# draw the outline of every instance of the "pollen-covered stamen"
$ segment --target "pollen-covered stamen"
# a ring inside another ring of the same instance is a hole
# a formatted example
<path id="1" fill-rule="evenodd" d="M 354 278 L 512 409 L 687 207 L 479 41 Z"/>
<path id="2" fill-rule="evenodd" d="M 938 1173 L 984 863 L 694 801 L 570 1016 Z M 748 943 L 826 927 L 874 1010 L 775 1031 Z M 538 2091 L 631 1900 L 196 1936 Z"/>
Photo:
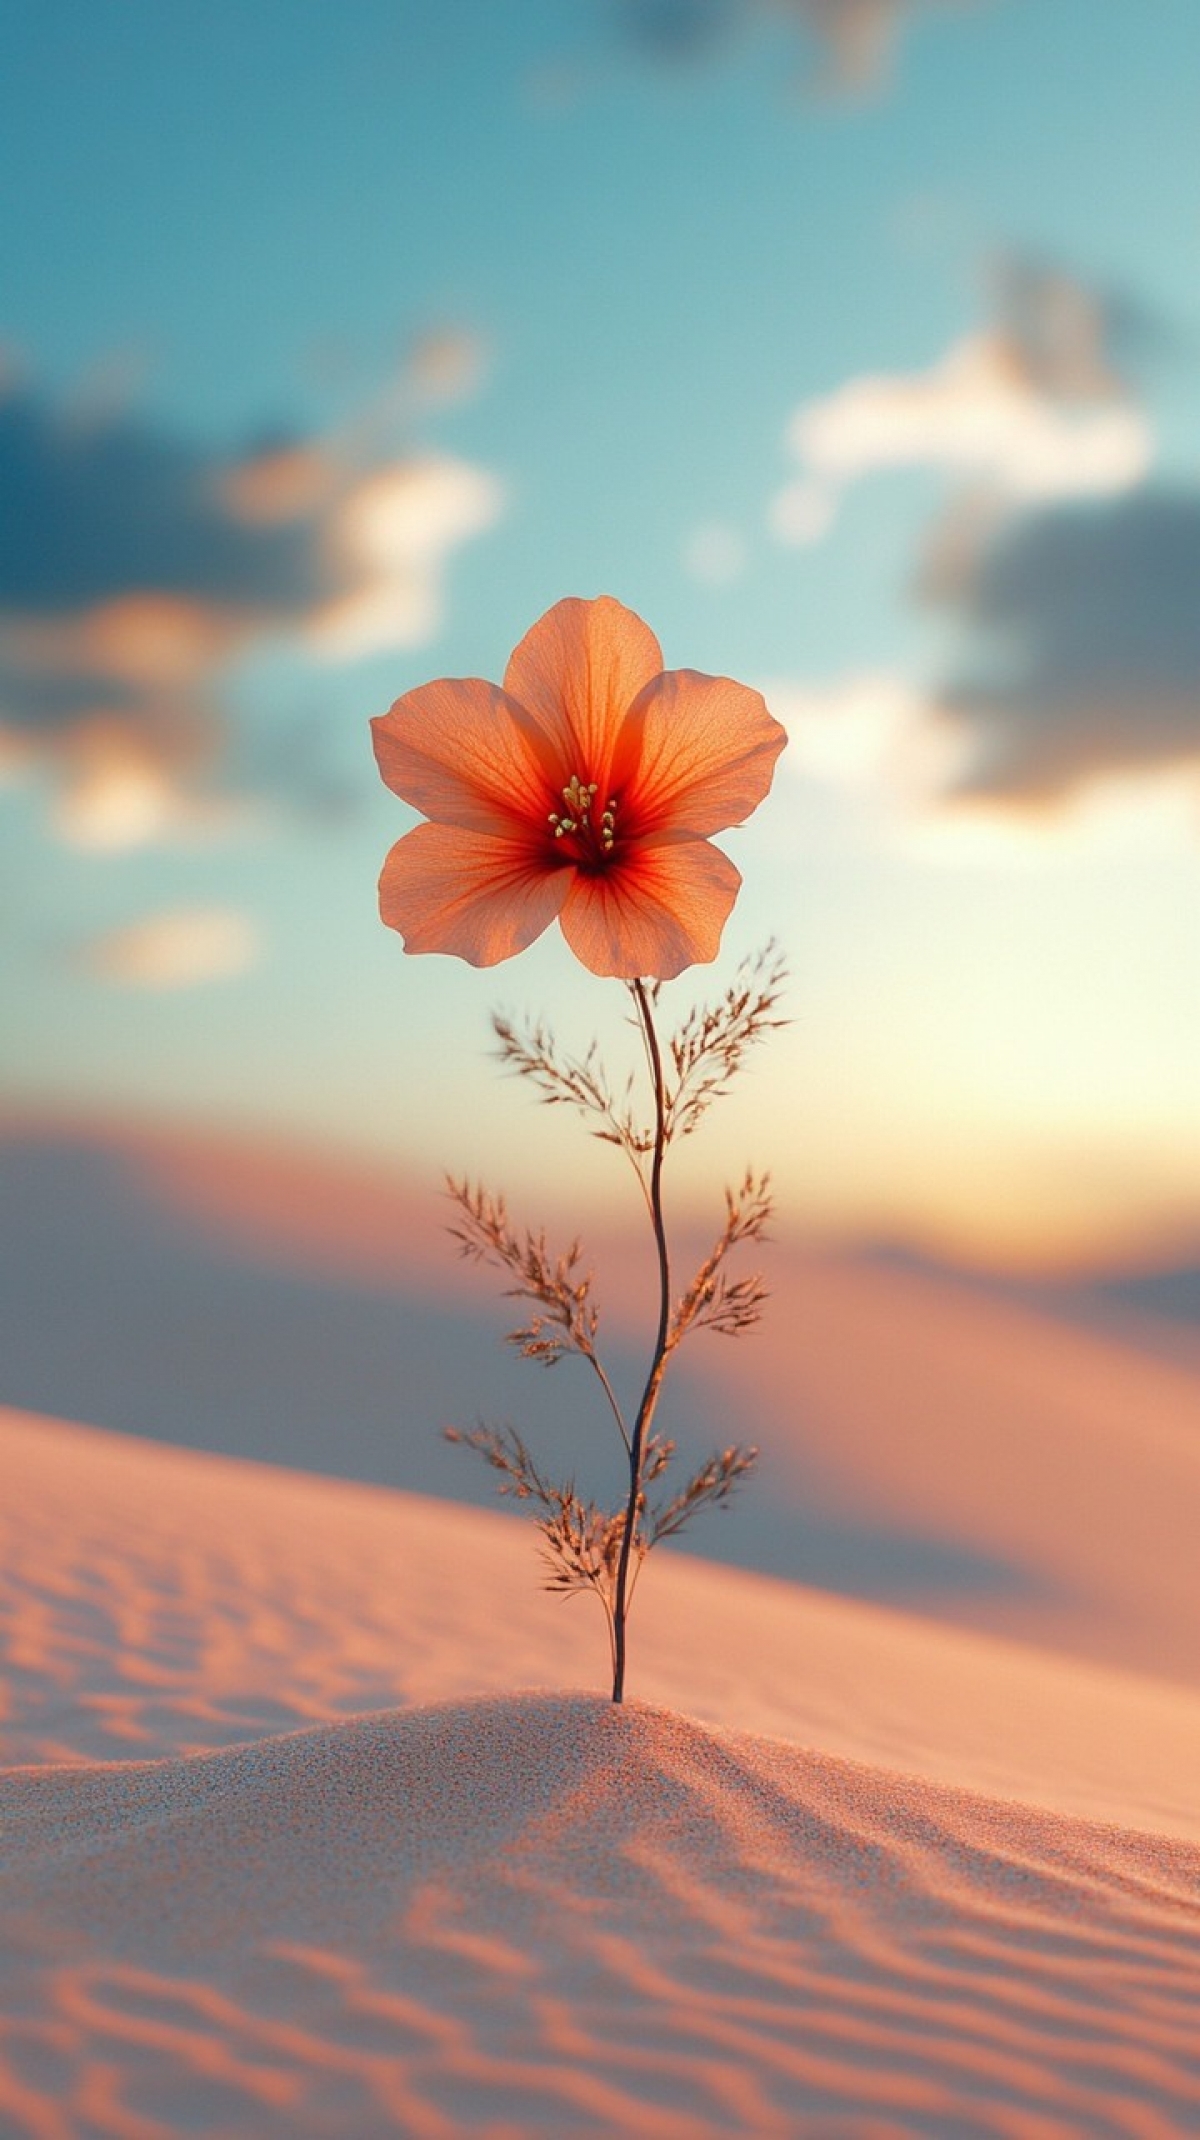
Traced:
<path id="1" fill-rule="evenodd" d="M 593 821 L 593 807 L 599 790 L 597 782 L 585 782 L 577 774 L 561 790 L 565 812 L 549 812 L 547 818 L 555 840 L 574 835 L 583 851 L 580 860 L 589 857 L 594 860 L 610 856 L 615 842 L 616 798 L 610 798 L 596 825 Z"/>

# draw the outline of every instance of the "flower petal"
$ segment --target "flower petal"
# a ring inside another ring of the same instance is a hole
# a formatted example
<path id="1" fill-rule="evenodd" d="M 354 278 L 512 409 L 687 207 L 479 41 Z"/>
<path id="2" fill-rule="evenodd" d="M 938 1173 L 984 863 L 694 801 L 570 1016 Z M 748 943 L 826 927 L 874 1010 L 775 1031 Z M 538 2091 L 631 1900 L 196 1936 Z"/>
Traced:
<path id="1" fill-rule="evenodd" d="M 491 966 L 526 949 L 559 914 L 567 891 L 570 871 L 539 859 L 527 840 L 489 836 L 434 824 L 421 824 L 398 841 L 387 856 L 379 882 L 379 902 L 382 921 L 402 934 L 407 953 L 443 953 L 457 956 L 478 967 Z"/>
<path id="2" fill-rule="evenodd" d="M 613 750 L 622 721 L 643 687 L 662 670 L 662 652 L 656 637 L 637 615 L 609 596 L 589 600 L 570 598 L 558 602 L 529 630 L 512 655 L 504 678 L 504 690 L 530 712 L 562 757 L 564 782 L 573 775 L 605 786 Z"/>
<path id="3" fill-rule="evenodd" d="M 785 730 L 770 714 L 760 693 L 731 680 L 683 670 L 662 673 L 647 684 L 627 717 L 613 761 L 610 785 L 620 798 L 618 823 L 636 837 L 670 828 L 703 836 L 742 822 L 758 806 L 770 788 L 775 763 L 788 738 Z"/>
<path id="4" fill-rule="evenodd" d="M 527 718 L 497 685 L 473 679 L 441 679 L 413 690 L 397 700 L 386 714 L 371 720 L 375 753 L 383 780 L 398 795 L 437 823 L 498 835 L 515 834 L 522 825 L 546 826 L 548 810 L 557 799 L 557 784 L 549 783 Z"/>
<path id="5" fill-rule="evenodd" d="M 685 839 L 647 844 L 623 851 L 620 864 L 596 873 L 573 872 L 560 918 L 563 935 L 580 961 L 596 974 L 670 979 L 692 964 L 710 963 L 718 953 L 722 931 L 742 881 L 739 872 L 722 852 L 704 840 Z"/>

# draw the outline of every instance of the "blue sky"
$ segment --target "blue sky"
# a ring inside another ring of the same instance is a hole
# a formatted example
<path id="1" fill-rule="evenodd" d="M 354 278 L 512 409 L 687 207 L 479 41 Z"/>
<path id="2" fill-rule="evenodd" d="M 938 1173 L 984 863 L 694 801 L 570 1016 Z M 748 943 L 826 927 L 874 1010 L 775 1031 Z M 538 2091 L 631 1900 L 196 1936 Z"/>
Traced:
<path id="1" fill-rule="evenodd" d="M 726 843 L 747 877 L 720 967 L 775 932 L 793 962 L 793 1027 L 709 1148 L 710 1167 L 774 1159 L 796 1224 L 898 1233 L 996 1255 L 1084 1251 L 1200 1225 L 1199 656 L 1186 598 L 1200 517 L 1200 164 L 1194 124 L 1200 21 L 1190 0 L 995 0 L 891 9 L 892 48 L 852 71 L 853 0 L 827 12 L 765 0 L 548 0 L 172 6 L 100 3 L 28 9 L 11 30 L 0 121 L 6 199 L 0 424 L 9 529 L 0 552 L 0 1074 L 10 1105 L 129 1111 L 295 1133 L 412 1162 L 496 1167 L 600 1195 L 603 1176 L 496 1080 L 484 1054 L 491 1006 L 550 1008 L 579 1037 L 620 1023 L 621 998 L 576 970 L 556 936 L 490 977 L 443 960 L 406 960 L 373 911 L 381 855 L 413 818 L 376 783 L 365 720 L 433 674 L 500 674 L 512 644 L 560 594 L 614 592 L 653 624 L 668 661 L 757 683 L 793 732 L 793 750 L 760 817 Z M 355 549 L 382 471 L 389 559 Z"/>

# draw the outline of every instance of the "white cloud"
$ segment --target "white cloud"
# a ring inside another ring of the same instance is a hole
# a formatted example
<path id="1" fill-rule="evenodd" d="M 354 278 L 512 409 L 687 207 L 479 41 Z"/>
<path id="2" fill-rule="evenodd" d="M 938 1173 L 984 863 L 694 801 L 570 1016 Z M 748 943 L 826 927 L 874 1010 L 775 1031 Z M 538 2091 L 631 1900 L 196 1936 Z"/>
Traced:
<path id="1" fill-rule="evenodd" d="M 728 586 L 744 576 L 747 566 L 747 554 L 744 539 L 737 530 L 721 522 L 706 522 L 696 527 L 688 537 L 684 550 L 684 567 L 689 576 L 702 585 L 714 588 Z"/>
<path id="2" fill-rule="evenodd" d="M 308 625 L 309 642 L 327 659 L 338 660 L 419 644 L 433 635 L 441 623 L 443 604 L 442 579 L 448 560 L 461 543 L 493 525 L 502 510 L 502 493 L 496 480 L 480 468 L 454 458 L 431 456 L 378 468 L 349 490 L 334 512 L 326 537 L 330 557 L 354 578 L 353 591 L 320 609 Z"/>
<path id="3" fill-rule="evenodd" d="M 956 804 L 953 799 L 906 822 L 898 838 L 905 852 L 924 864 L 952 869 L 1004 869 L 1019 866 L 1059 866 L 1079 859 L 1162 863 L 1174 855 L 1194 867 L 1200 819 L 1200 782 L 1179 768 L 1097 777 L 1048 811 L 1017 813 L 999 803 Z"/>
<path id="4" fill-rule="evenodd" d="M 814 541 L 829 523 L 838 494 L 876 471 L 927 468 L 990 488 L 998 498 L 1013 504 L 1119 494 L 1141 482 L 1151 462 L 1154 441 L 1145 415 L 1114 381 L 1107 391 L 1069 397 L 1048 389 L 1015 339 L 999 330 L 968 335 L 924 372 L 864 375 L 797 409 L 787 428 L 787 442 L 799 465 L 799 474 L 777 494 L 769 513 L 773 530 L 783 541 Z"/>
<path id="5" fill-rule="evenodd" d="M 52 807 L 51 820 L 56 833 L 69 845 L 97 854 L 121 853 L 153 843 L 201 843 L 236 832 L 259 829 L 270 813 L 264 803 L 243 797 L 190 790 L 170 766 L 154 758 L 119 724 L 87 724 L 73 732 L 63 758 L 61 781 Z"/>
<path id="6" fill-rule="evenodd" d="M 957 793 L 956 783 L 969 753 L 969 741 L 933 693 L 898 675 L 882 671 L 860 673 L 817 685 L 779 678 L 760 685 L 771 711 L 789 731 L 789 748 L 781 762 L 784 775 L 854 796 L 871 808 L 877 833 L 891 850 L 931 867 L 980 870 L 1060 865 L 1082 857 L 1112 859 L 1182 855 L 1194 861 L 1200 820 L 1200 785 L 1195 766 L 1149 766 L 1114 772 L 1100 770 L 1051 808 L 1016 813 L 1003 799 Z"/>
<path id="7" fill-rule="evenodd" d="M 837 496 L 833 489 L 804 475 L 791 482 L 776 494 L 769 507 L 768 523 L 772 533 L 782 542 L 791 546 L 805 546 L 819 541 L 829 529 L 837 509 Z"/>
<path id="8" fill-rule="evenodd" d="M 93 977 L 112 983 L 145 990 L 176 990 L 238 975 L 255 963 L 260 953 L 259 932 L 250 917 L 234 909 L 196 908 L 164 912 L 95 938 L 80 950 L 80 962 Z"/>
<path id="9" fill-rule="evenodd" d="M 786 680 L 769 681 L 761 687 L 770 710 L 788 731 L 790 747 L 782 763 L 792 775 L 850 789 L 885 791 L 915 805 L 935 791 L 950 769 L 951 739 L 939 731 L 925 696 L 917 686 L 889 672 L 865 672 L 816 685 Z"/>
<path id="10" fill-rule="evenodd" d="M 788 435 L 800 472 L 773 502 L 772 525 L 784 540 L 815 540 L 824 502 L 876 470 L 926 467 L 948 478 L 910 589 L 957 626 L 958 643 L 924 693 L 891 678 L 868 677 L 786 695 L 798 769 L 868 789 L 881 780 L 956 853 L 1025 845 L 1112 842 L 1149 818 L 1193 824 L 1200 749 L 1200 614 L 1195 599 L 1200 526 L 1195 490 L 1146 482 L 1154 435 L 1117 367 L 1120 349 L 1154 326 L 1127 297 L 1090 289 L 1062 269 L 1015 257 L 993 267 L 993 326 L 966 337 L 927 370 L 857 378 L 796 411 Z M 1045 825 L 996 830 L 1005 815 L 1045 819 Z"/>
<path id="11" fill-rule="evenodd" d="M 924 373 L 861 378 L 799 411 L 789 428 L 788 441 L 806 466 L 840 484 L 877 469 L 927 465 L 970 476 L 990 476 L 1002 487 L 1026 498 L 1102 495 L 1128 488 L 1144 475 L 1152 450 L 1148 427 L 1141 412 L 1126 402 L 1069 406 L 1038 391 L 1015 364 L 1000 337 L 986 334 L 967 337 Z"/>

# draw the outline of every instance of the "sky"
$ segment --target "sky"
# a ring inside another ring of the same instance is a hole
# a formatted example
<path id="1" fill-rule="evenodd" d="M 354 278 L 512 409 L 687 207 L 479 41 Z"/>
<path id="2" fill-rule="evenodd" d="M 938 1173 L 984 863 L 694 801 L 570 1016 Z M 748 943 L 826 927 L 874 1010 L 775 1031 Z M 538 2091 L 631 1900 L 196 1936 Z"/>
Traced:
<path id="1" fill-rule="evenodd" d="M 1200 170 L 1195 130 L 1200 14 L 1184 0 L 550 0 L 260 0 L 44 2 L 10 24 L 0 110 L 0 842 L 0 1110 L 216 1126 L 487 1178 L 540 1218 L 592 1212 L 627 1194 L 609 1155 L 502 1077 L 489 1055 L 491 1011 L 551 1018 L 565 1046 L 628 1048 L 625 996 L 577 967 L 557 932 L 493 972 L 406 954 L 375 911 L 382 857 L 416 817 L 378 782 L 366 723 L 402 693 L 439 675 L 499 676 L 525 629 L 562 595 L 614 594 L 653 626 L 668 665 L 730 675 L 763 691 L 791 740 L 762 810 L 721 840 L 745 877 L 718 962 L 663 991 L 667 1023 L 773 937 L 789 960 L 788 1025 L 680 1167 L 679 1202 L 699 1205 L 747 1161 L 772 1168 L 786 1224 L 829 1239 L 886 1239 L 999 1264 L 1104 1263 L 1200 1239 Z"/>

